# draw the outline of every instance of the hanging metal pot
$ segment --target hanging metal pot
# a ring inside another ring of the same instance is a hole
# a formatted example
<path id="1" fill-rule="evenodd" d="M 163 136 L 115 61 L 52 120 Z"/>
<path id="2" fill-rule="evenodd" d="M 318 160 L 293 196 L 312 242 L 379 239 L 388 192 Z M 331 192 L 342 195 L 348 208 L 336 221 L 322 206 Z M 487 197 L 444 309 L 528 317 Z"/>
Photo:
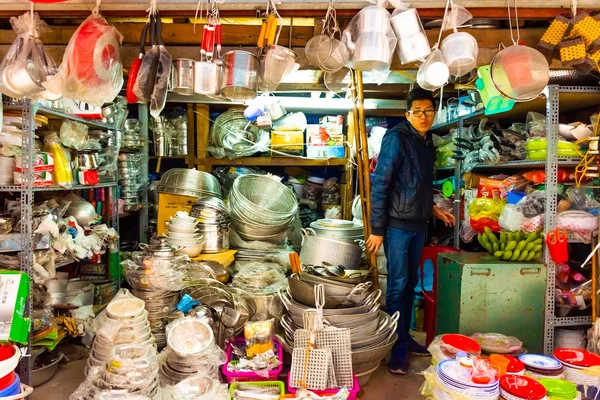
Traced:
<path id="1" fill-rule="evenodd" d="M 173 76 L 173 92 L 183 95 L 190 95 L 194 93 L 194 77 L 195 64 L 194 60 L 188 59 L 176 59 L 173 64 L 172 72 Z"/>
<path id="2" fill-rule="evenodd" d="M 260 64 L 258 57 L 255 55 L 245 51 L 236 50 L 223 54 L 223 65 L 221 79 L 221 94 L 232 100 L 249 100 L 255 98 L 258 88 L 258 76 Z"/>

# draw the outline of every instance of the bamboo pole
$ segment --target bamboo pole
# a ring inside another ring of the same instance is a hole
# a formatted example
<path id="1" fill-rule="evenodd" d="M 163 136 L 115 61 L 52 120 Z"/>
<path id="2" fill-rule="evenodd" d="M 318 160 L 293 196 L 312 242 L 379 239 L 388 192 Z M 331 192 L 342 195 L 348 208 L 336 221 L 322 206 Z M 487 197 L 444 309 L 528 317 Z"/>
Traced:
<path id="1" fill-rule="evenodd" d="M 351 74 L 351 90 L 353 101 L 353 118 L 356 148 L 358 170 L 357 170 L 359 189 L 363 219 L 363 227 L 365 239 L 369 237 L 371 233 L 370 218 L 371 207 L 369 158 L 364 106 L 364 97 L 362 71 L 353 71 Z M 379 288 L 377 261 L 377 255 L 370 252 L 366 248 L 367 261 L 373 280 L 373 285 L 375 289 Z"/>

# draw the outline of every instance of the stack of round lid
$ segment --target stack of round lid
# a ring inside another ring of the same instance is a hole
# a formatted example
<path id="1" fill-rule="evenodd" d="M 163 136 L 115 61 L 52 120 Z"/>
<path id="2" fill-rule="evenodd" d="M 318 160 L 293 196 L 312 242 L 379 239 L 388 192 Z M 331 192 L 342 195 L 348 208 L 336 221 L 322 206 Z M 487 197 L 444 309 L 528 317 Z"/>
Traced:
<path id="1" fill-rule="evenodd" d="M 497 333 L 476 333 L 470 336 L 480 344 L 482 351 L 487 353 L 506 354 L 519 354 L 523 352 L 522 349 L 523 343 L 517 337 L 507 336 Z"/>
<path id="2" fill-rule="evenodd" d="M 509 355 L 502 355 L 509 360 L 509 363 L 507 367 L 506 372 L 507 374 L 520 375 L 524 375 L 525 371 L 525 366 L 519 359 Z"/>
<path id="3" fill-rule="evenodd" d="M 364 239 L 363 223 L 359 221 L 350 221 L 338 219 L 321 219 L 311 223 L 310 227 L 315 230 L 317 236 L 340 240 L 351 241 Z"/>
<path id="4" fill-rule="evenodd" d="M 571 382 L 563 380 L 545 378 L 538 381 L 545 387 L 547 395 L 550 398 L 558 400 L 559 399 L 571 400 L 576 399 L 578 394 L 576 385 Z"/>
<path id="5" fill-rule="evenodd" d="M 498 381 L 496 380 L 487 384 L 480 384 L 474 383 L 462 372 L 462 368 L 459 361 L 455 359 L 446 359 L 437 364 L 436 377 L 437 384 L 433 391 L 435 399 L 448 400 L 459 398 L 464 398 L 467 396 L 472 399 L 487 400 L 497 399 L 499 394 Z"/>
<path id="6" fill-rule="evenodd" d="M 535 354 L 523 354 L 519 356 L 519 360 L 526 366 L 526 375 L 535 379 L 546 378 L 553 378 L 562 379 L 563 367 L 560 361 L 552 357 Z"/>
<path id="7" fill-rule="evenodd" d="M 505 375 L 500 380 L 500 398 L 506 400 L 541 400 L 546 398 L 546 390 L 544 386 L 535 380 L 526 376 L 510 375 Z"/>
<path id="8" fill-rule="evenodd" d="M 464 335 L 458 334 L 445 334 L 441 336 L 441 348 L 445 356 L 453 358 L 457 352 L 462 351 L 472 355 L 479 355 L 481 352 L 481 347 L 476 341 L 469 337 Z"/>
<path id="9" fill-rule="evenodd" d="M 579 385 L 596 386 L 600 386 L 600 375 L 595 371 L 590 371 L 590 367 L 596 367 L 600 366 L 600 356 L 588 351 L 580 349 L 561 348 L 554 350 L 554 356 L 561 362 L 564 367 L 564 373 L 565 379 Z"/>

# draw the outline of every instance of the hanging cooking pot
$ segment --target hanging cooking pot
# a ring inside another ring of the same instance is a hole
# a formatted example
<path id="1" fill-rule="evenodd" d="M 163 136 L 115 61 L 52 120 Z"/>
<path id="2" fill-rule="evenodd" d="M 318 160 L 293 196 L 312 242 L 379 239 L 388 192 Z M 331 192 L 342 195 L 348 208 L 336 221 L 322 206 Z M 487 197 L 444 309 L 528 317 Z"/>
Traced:
<path id="1" fill-rule="evenodd" d="M 170 258 L 175 256 L 177 251 L 182 248 L 179 246 L 174 246 L 169 244 L 166 237 L 158 237 L 156 236 L 151 238 L 150 244 L 142 243 L 139 244 L 140 249 L 141 249 L 149 255 L 153 257 L 166 258 Z"/>
<path id="2" fill-rule="evenodd" d="M 402 64 L 410 63 L 427 57 L 431 52 L 430 44 L 416 9 L 412 8 L 404 11 L 395 10 L 390 21 L 393 29 L 398 39 L 398 51 Z"/>
<path id="3" fill-rule="evenodd" d="M 524 102 L 529 101 L 539 96 L 547 85 L 550 78 L 550 71 L 548 63 L 543 54 L 537 50 L 526 46 L 514 45 L 501 50 L 494 58 L 490 66 L 490 72 L 491 80 L 496 89 L 504 96 L 512 100 L 519 102 Z"/>
<path id="4" fill-rule="evenodd" d="M 181 58 L 183 59 L 175 59 L 172 69 L 173 83 L 173 87 L 172 91 L 178 94 L 185 95 L 190 95 L 194 93 L 194 60 Z"/>
<path id="5" fill-rule="evenodd" d="M 148 30 L 150 25 L 151 24 L 147 23 L 142 30 L 141 35 L 139 56 L 132 63 L 129 72 L 126 94 L 126 98 L 129 104 L 137 103 L 138 99 L 136 95 L 133 92 L 133 88 L 139 72 L 145 52 L 145 46 Z"/>
<path id="6" fill-rule="evenodd" d="M 222 59 L 223 63 L 221 85 L 221 93 L 229 99 L 242 101 L 252 99 L 256 97 L 258 86 L 258 75 L 260 63 L 258 57 L 251 53 L 239 50 L 234 50 L 224 54 Z"/>

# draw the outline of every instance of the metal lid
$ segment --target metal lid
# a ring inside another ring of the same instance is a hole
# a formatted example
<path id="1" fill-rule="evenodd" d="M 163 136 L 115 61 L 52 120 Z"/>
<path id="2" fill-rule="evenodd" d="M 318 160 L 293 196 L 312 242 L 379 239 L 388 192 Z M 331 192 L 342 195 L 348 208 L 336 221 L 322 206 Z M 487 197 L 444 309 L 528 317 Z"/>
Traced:
<path id="1" fill-rule="evenodd" d="M 153 236 L 150 240 L 150 243 L 148 244 L 141 243 L 139 246 L 142 250 L 155 254 L 164 255 L 168 253 L 175 254 L 176 251 L 180 249 L 179 247 L 170 245 L 167 241 L 166 237 Z"/>

